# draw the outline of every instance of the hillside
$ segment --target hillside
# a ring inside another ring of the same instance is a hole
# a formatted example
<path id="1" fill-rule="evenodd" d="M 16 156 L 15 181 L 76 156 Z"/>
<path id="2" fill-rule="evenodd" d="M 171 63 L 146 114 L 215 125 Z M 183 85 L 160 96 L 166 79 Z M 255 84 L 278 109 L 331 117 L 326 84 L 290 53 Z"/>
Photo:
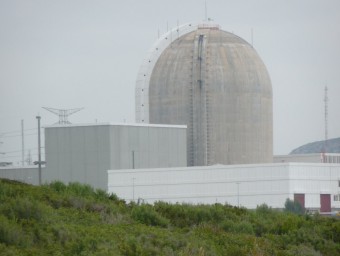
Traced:
<path id="1" fill-rule="evenodd" d="M 290 154 L 305 154 L 318 153 L 322 153 L 324 150 L 325 141 L 316 141 L 318 142 L 314 142 L 303 145 L 293 150 Z M 340 138 L 333 138 L 335 139 L 331 139 L 327 140 L 327 153 L 340 153 Z"/>
<path id="2" fill-rule="evenodd" d="M 94 190 L 88 186 L 75 183 L 65 185 L 59 182 L 37 187 L 6 180 L 0 180 L 0 255 L 238 255 L 340 255 L 340 220 L 318 216 L 299 215 L 275 211 L 263 205 L 252 211 L 227 205 L 172 205 L 160 202 L 153 206 L 145 204 L 127 204 L 113 195 L 108 195 L 100 190 Z"/>

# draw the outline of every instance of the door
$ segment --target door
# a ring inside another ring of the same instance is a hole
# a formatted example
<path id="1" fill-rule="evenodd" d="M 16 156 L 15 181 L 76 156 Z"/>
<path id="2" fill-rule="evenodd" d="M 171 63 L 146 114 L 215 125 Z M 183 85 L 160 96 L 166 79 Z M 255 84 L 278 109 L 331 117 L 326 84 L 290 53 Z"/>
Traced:
<path id="1" fill-rule="evenodd" d="M 294 200 L 295 202 L 299 202 L 303 209 L 305 209 L 305 194 L 294 194 Z"/>
<path id="2" fill-rule="evenodd" d="M 320 197 L 320 203 L 321 205 L 320 212 L 331 212 L 331 195 L 329 194 L 321 194 Z"/>

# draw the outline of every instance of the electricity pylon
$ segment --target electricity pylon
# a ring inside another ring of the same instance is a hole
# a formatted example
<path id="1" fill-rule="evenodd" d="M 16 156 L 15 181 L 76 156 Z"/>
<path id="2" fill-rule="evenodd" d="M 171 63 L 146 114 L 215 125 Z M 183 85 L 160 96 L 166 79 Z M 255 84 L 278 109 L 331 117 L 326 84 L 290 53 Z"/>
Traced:
<path id="1" fill-rule="evenodd" d="M 68 121 L 68 117 L 73 114 L 77 112 L 78 112 L 84 108 L 66 109 L 58 109 L 46 107 L 42 107 L 46 110 L 58 116 L 59 116 L 59 120 L 58 124 L 72 124 Z"/>

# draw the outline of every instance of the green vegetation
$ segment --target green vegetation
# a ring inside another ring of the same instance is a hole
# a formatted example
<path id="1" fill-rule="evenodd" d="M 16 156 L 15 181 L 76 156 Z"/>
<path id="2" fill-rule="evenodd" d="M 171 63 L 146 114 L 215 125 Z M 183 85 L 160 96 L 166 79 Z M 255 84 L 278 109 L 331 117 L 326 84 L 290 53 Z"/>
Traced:
<path id="1" fill-rule="evenodd" d="M 297 201 L 292 200 L 287 198 L 286 202 L 285 203 L 285 211 L 288 212 L 294 213 L 297 214 L 304 214 L 305 212 L 305 210 L 299 202 Z"/>
<path id="2" fill-rule="evenodd" d="M 340 220 L 317 215 L 313 216 L 276 211 L 263 204 L 255 210 L 248 210 L 221 204 L 209 205 L 170 204 L 158 201 L 155 205 L 127 203 L 113 195 L 107 195 L 103 190 L 95 190 L 89 186 L 73 183 L 68 185 L 58 182 L 38 187 L 0 179 L 0 255 L 238 255 L 340 255 Z"/>

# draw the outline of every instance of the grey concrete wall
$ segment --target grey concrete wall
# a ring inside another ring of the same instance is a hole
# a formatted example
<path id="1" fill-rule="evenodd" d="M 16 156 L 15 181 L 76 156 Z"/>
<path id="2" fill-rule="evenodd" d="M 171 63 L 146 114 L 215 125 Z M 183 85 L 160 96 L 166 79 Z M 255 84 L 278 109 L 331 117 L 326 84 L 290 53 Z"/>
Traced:
<path id="1" fill-rule="evenodd" d="M 186 128 L 150 125 L 133 125 L 95 124 L 93 125 L 82 125 L 60 126 L 49 127 L 45 128 L 45 146 L 47 169 L 43 176 L 43 180 L 51 181 L 55 180 L 59 180 L 67 183 L 73 181 L 89 184 L 93 187 L 107 189 L 107 176 L 106 171 L 112 169 L 122 169 L 137 168 L 181 167 L 186 166 Z"/>
<path id="2" fill-rule="evenodd" d="M 34 185 L 39 185 L 39 171 L 37 167 L 1 167 L 0 170 L 0 178 L 2 178 L 19 181 L 22 182 Z M 42 173 L 44 173 L 46 169 L 42 167 Z"/>
<path id="3" fill-rule="evenodd" d="M 265 66 L 253 47 L 242 39 L 232 34 L 215 28 L 208 29 L 199 29 L 178 38 L 162 52 L 151 74 L 148 94 L 149 100 L 149 123 L 180 124 L 188 126 L 187 146 L 188 165 L 199 166 L 217 164 L 268 163 L 272 162 L 273 152 L 273 132 L 272 91 L 271 82 Z"/>

